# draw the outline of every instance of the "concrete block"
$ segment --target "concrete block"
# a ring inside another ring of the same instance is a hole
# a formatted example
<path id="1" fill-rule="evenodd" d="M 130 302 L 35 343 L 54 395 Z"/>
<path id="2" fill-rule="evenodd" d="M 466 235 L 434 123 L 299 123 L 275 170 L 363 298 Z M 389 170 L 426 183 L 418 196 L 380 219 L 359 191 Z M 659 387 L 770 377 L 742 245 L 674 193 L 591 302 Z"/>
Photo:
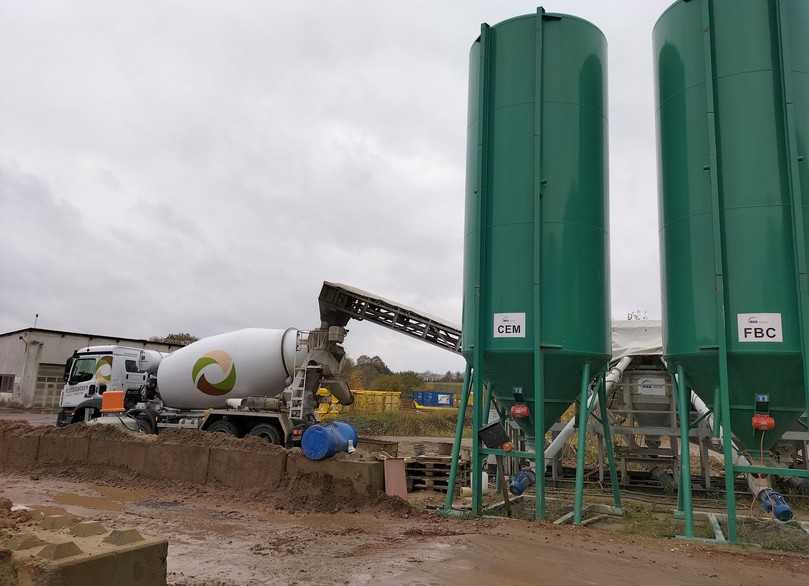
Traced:
<path id="1" fill-rule="evenodd" d="M 71 541 L 65 542 L 47 544 L 35 555 L 39 558 L 52 561 L 74 556 L 79 555 L 83 552 L 75 542 Z"/>
<path id="2" fill-rule="evenodd" d="M 17 551 L 29 549 L 45 544 L 45 542 L 36 535 L 29 533 L 23 533 L 13 537 L 7 544 L 8 548 L 13 551 Z"/>
<path id="3" fill-rule="evenodd" d="M 89 438 L 85 436 L 72 436 L 60 433 L 44 433 L 39 440 L 39 447 L 37 459 L 38 463 L 43 464 L 55 464 L 86 463 L 88 455 L 89 442 Z"/>
<path id="4" fill-rule="evenodd" d="M 0 428 L 0 472 L 5 471 L 6 467 L 6 460 L 7 444 L 5 441 L 5 429 Z"/>
<path id="5" fill-rule="evenodd" d="M 362 495 L 375 496 L 384 491 L 384 467 L 381 461 L 363 461 L 338 458 L 316 461 L 309 460 L 301 453 L 294 451 L 287 456 L 286 474 L 288 478 L 293 479 L 300 476 L 315 475 L 331 476 L 336 481 L 350 481 L 355 491 Z"/>
<path id="6" fill-rule="evenodd" d="M 71 527 L 70 534 L 77 537 L 86 537 L 103 534 L 107 533 L 107 528 L 99 522 L 91 521 L 84 521 L 86 522 L 81 522 Z"/>
<path id="7" fill-rule="evenodd" d="M 6 431 L 3 438 L 3 443 L 6 449 L 5 453 L 6 469 L 10 470 L 19 469 L 28 469 L 36 465 L 40 437 L 41 433 L 31 433 L 15 434 L 10 431 Z"/>
<path id="8" fill-rule="evenodd" d="M 210 458 L 207 477 L 207 483 L 217 483 L 237 489 L 251 489 L 274 488 L 279 485 L 285 474 L 287 454 L 284 449 L 255 451 L 241 450 L 213 447 L 210 451 Z"/>
<path id="9" fill-rule="evenodd" d="M 53 586 L 81 585 L 152 586 L 166 586 L 166 562 L 168 545 L 165 540 L 144 537 L 135 529 L 123 529 L 108 533 L 68 538 L 64 529 L 48 529 L 36 528 L 7 539 L 0 549 L 0 582 L 3 586 L 20 585 Z M 101 525 L 92 522 L 81 522 L 73 526 L 86 528 Z"/>
<path id="10" fill-rule="evenodd" d="M 148 450 L 152 443 L 141 438 L 128 440 L 124 437 L 114 439 L 95 437 L 90 438 L 87 460 L 90 465 L 111 466 L 128 469 L 139 474 L 143 474 L 147 467 Z"/>
<path id="11" fill-rule="evenodd" d="M 66 514 L 61 514 L 59 515 L 47 515 L 38 522 L 39 527 L 46 530 L 57 530 L 72 527 L 80 522 L 80 518 L 74 515 Z"/>
<path id="12" fill-rule="evenodd" d="M 135 529 L 127 529 L 123 530 L 113 530 L 109 535 L 104 538 L 103 542 L 115 545 L 126 545 L 145 540 L 144 539 L 141 534 Z"/>
<path id="13" fill-rule="evenodd" d="M 147 456 L 148 467 L 146 466 L 142 473 L 153 478 L 157 478 L 181 481 L 196 484 L 202 484 L 206 482 L 209 458 L 210 448 L 204 446 L 167 443 L 155 443 L 150 446 Z"/>

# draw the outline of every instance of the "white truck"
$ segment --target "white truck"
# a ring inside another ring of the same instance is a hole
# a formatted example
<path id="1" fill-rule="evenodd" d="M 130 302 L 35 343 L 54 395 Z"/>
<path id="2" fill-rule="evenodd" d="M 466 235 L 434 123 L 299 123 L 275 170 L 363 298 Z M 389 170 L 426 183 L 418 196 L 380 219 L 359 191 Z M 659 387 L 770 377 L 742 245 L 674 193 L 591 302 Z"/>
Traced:
<path id="1" fill-rule="evenodd" d="M 131 418 L 144 432 L 153 433 L 162 428 L 180 427 L 223 432 L 238 436 L 255 435 L 277 444 L 290 445 L 297 443 L 305 427 L 313 422 L 318 388 L 325 387 L 343 404 L 351 404 L 353 396 L 339 376 L 344 356 L 342 345 L 346 331 L 341 326 L 327 326 L 307 332 L 289 328 L 285 330 L 250 328 L 201 339 L 170 354 L 122 346 L 95 346 L 77 350 L 66 365 L 65 379 L 57 425 L 65 425 L 91 419 L 100 415 L 102 395 L 109 390 L 122 390 L 125 394 L 123 417 Z"/>

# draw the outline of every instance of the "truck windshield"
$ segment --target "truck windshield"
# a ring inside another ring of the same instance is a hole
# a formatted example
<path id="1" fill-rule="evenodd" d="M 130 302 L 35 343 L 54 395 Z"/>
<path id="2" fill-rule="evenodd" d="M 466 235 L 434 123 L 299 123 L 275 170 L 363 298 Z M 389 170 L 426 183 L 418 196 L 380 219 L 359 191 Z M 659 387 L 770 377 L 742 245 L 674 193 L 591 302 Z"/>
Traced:
<path id="1" fill-rule="evenodd" d="M 78 358 L 74 363 L 69 382 L 69 384 L 76 384 L 90 380 L 94 378 L 96 367 L 96 358 L 94 357 Z"/>

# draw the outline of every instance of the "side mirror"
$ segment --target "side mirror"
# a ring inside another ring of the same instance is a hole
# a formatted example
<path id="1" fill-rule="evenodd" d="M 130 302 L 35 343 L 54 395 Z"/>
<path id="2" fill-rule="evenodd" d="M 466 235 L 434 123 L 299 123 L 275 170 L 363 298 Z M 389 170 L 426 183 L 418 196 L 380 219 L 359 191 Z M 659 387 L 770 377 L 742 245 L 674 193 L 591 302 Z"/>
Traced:
<path id="1" fill-rule="evenodd" d="M 92 384 L 88 386 L 88 390 L 86 396 L 92 396 L 96 391 L 96 386 L 93 384 Z"/>

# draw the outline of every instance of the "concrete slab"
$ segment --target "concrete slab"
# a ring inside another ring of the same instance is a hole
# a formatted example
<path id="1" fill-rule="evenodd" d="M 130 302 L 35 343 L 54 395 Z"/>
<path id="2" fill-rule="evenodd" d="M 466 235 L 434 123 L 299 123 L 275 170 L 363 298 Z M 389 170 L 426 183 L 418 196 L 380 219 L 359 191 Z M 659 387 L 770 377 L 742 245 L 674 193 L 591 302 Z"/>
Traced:
<path id="1" fill-rule="evenodd" d="M 45 464 L 56 464 L 83 463 L 87 461 L 89 445 L 89 438 L 85 436 L 71 436 L 63 434 L 49 433 L 45 433 L 40 436 L 38 453 L 37 458 L 38 463 Z"/>
<path id="2" fill-rule="evenodd" d="M 261 488 L 270 489 L 277 487 L 285 476 L 287 454 L 285 449 L 261 451 L 235 450 L 231 448 L 216 448 L 211 448 L 207 479 L 207 483 L 217 483 L 234 488 L 243 489 Z"/>
<path id="3" fill-rule="evenodd" d="M 204 446 L 167 443 L 155 443 L 150 446 L 147 457 L 149 464 L 142 473 L 153 478 L 176 480 L 198 484 L 206 483 L 210 452 L 210 448 Z"/>
<path id="4" fill-rule="evenodd" d="M 36 465 L 41 432 L 30 432 L 18 434 L 11 431 L 6 431 L 3 438 L 3 444 L 5 447 L 5 468 L 9 470 L 22 469 L 28 469 Z"/>
<path id="5" fill-rule="evenodd" d="M 92 436 L 90 440 L 87 461 L 91 465 L 110 466 L 125 468 L 142 475 L 147 469 L 148 455 L 150 447 L 154 440 L 150 441 L 155 436 L 129 439 L 123 436 L 113 438 Z"/>
<path id="6" fill-rule="evenodd" d="M 379 461 L 363 461 L 338 458 L 316 461 L 309 460 L 298 450 L 289 451 L 287 458 L 286 474 L 289 479 L 311 475 L 317 475 L 330 476 L 338 481 L 347 480 L 351 482 L 355 491 L 362 495 L 375 496 L 385 491 L 384 472 L 384 464 Z"/>

